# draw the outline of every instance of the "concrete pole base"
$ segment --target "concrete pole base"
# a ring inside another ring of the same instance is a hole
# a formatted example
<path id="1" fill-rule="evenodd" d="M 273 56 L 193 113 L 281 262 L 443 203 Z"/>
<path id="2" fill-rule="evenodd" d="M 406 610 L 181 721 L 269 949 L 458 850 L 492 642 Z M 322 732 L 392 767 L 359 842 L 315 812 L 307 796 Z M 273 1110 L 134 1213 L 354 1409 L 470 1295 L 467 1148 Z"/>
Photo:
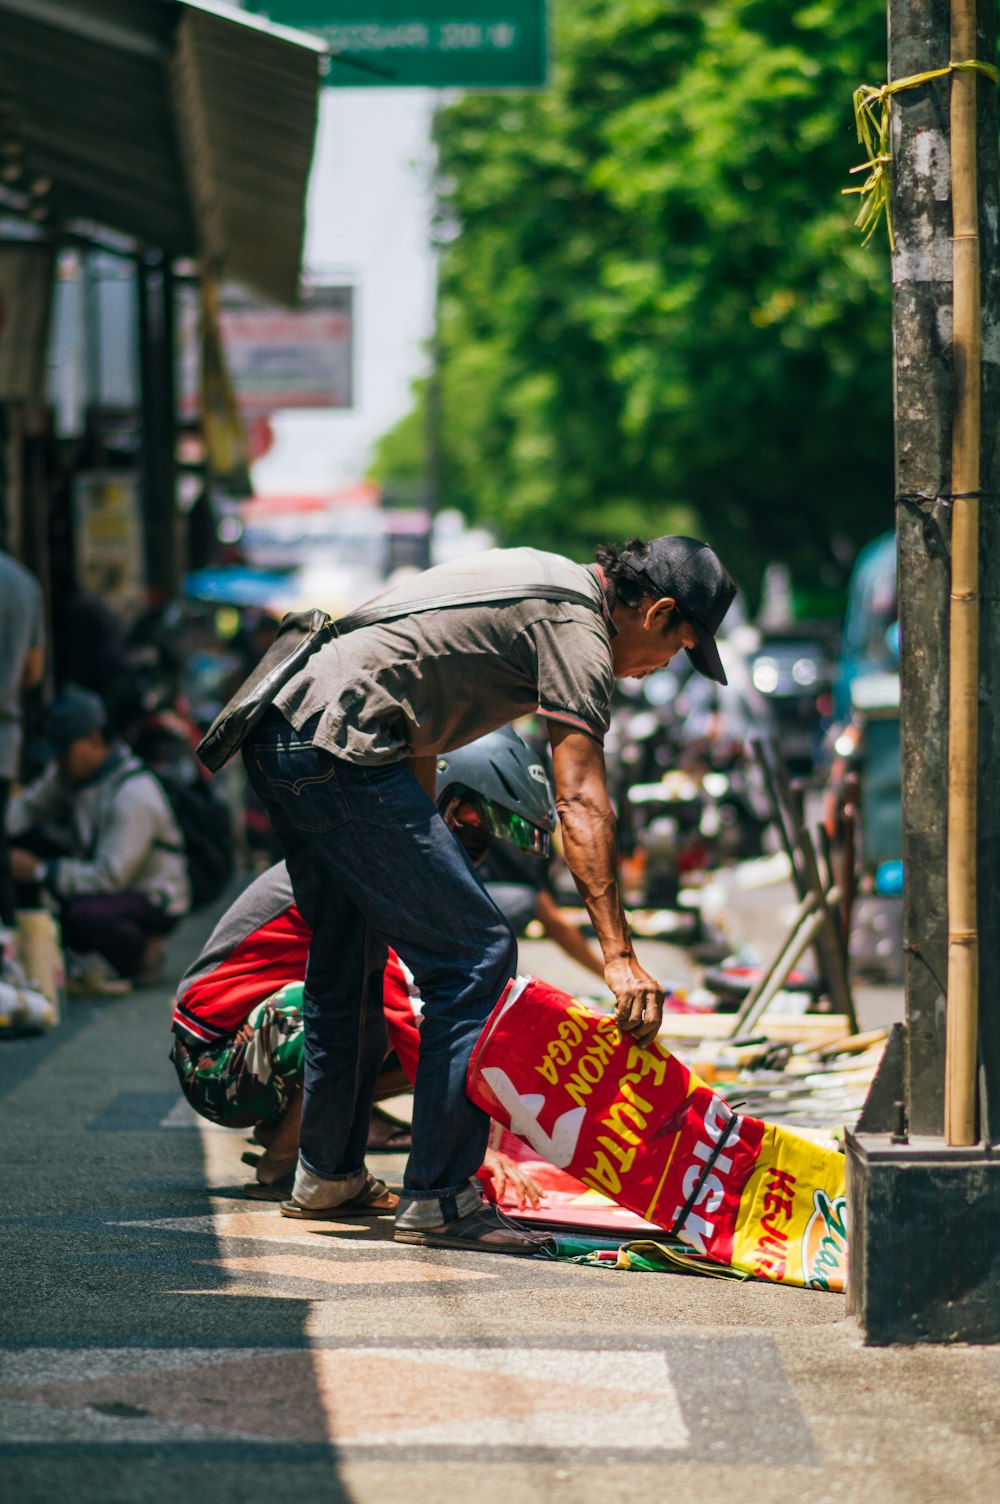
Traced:
<path id="1" fill-rule="evenodd" d="M 848 1134 L 846 1139 L 850 1248 L 848 1310 L 858 1317 L 867 1346 L 926 1343 L 1000 1343 L 1000 1152 L 981 1148 L 948 1148 L 940 1137 L 914 1137 L 896 1144 L 888 1134 Z"/>

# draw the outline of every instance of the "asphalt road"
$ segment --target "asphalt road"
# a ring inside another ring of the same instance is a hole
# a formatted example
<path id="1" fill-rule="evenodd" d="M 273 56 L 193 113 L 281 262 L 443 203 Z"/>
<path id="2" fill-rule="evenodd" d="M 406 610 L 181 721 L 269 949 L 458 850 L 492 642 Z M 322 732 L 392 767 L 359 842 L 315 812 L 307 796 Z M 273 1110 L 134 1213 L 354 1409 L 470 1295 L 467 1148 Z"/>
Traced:
<path id="1" fill-rule="evenodd" d="M 67 1020 L 48 1038 L 0 1044 L 1 1203 L 0 1472 L 6 1496 L 20 1504 L 182 1504 L 203 1496 L 246 1504 L 456 1500 L 623 1504 L 655 1493 L 754 1504 L 927 1503 L 999 1497 L 1000 1351 L 977 1348 L 866 1350 L 840 1297 L 779 1287 L 601 1270 L 401 1247 L 391 1242 L 391 1222 L 298 1224 L 243 1196 L 242 1136 L 200 1124 L 181 1102 L 167 1055 L 170 994 L 165 987 L 115 1002 L 73 1002 Z M 564 985 L 591 982 L 544 943 L 526 944 L 521 965 Z M 641 948 L 647 963 L 666 977 L 690 967 L 684 954 L 652 943 Z M 200 942 L 208 921 L 190 921 L 172 945 L 177 970 Z M 762 933 L 763 921 L 731 900 L 731 924 Z M 789 897 L 774 889 L 759 900 L 772 925 Z M 402 1157 L 382 1156 L 371 1167 L 398 1181 Z"/>

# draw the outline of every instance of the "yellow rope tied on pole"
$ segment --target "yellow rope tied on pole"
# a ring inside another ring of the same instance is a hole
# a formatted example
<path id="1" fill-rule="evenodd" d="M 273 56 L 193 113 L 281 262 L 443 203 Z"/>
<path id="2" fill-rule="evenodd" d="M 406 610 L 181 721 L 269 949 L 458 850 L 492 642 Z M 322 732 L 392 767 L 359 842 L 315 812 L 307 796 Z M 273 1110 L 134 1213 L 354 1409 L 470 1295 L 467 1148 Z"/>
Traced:
<path id="1" fill-rule="evenodd" d="M 858 140 L 867 151 L 867 160 L 851 170 L 852 174 L 865 171 L 869 175 L 860 186 L 842 189 L 843 194 L 860 194 L 861 203 L 855 224 L 864 234 L 863 245 L 869 243 L 884 212 L 890 247 L 894 249 L 889 190 L 888 168 L 892 159 L 888 144 L 891 96 L 903 90 L 915 87 L 955 72 L 979 72 L 996 84 L 999 72 L 995 66 L 976 60 L 968 60 L 893 81 L 880 87 L 864 85 L 853 92 L 854 111 Z"/>

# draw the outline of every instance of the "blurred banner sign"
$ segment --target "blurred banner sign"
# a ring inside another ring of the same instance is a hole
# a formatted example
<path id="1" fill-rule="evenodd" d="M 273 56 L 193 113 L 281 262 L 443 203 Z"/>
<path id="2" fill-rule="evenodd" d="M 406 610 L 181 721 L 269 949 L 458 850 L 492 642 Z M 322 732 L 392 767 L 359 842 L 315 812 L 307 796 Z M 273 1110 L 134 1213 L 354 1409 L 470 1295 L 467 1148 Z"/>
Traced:
<path id="1" fill-rule="evenodd" d="M 328 286 L 305 289 L 299 309 L 288 310 L 262 303 L 232 288 L 222 292 L 219 316 L 222 343 L 239 413 L 245 418 L 265 417 L 288 409 L 344 409 L 352 406 L 352 288 Z M 199 354 L 197 299 L 184 299 L 181 315 L 181 415 L 195 417 L 199 408 L 198 358 Z"/>
<path id="2" fill-rule="evenodd" d="M 201 424 L 205 458 L 209 475 L 236 495 L 252 495 L 247 437 L 242 416 L 238 409 L 221 335 L 219 286 L 213 273 L 205 271 L 202 277 L 202 290 L 200 336 L 200 366 Z"/>
<path id="3" fill-rule="evenodd" d="M 267 14 L 272 20 L 318 34 L 328 45 L 331 56 L 327 82 L 336 87 L 451 87 L 496 89 L 544 87 L 548 75 L 547 0 L 370 0 L 248 0 L 247 9 Z"/>
<path id="4" fill-rule="evenodd" d="M 144 602 L 143 532 L 138 473 L 130 471 L 95 470 L 77 473 L 72 482 L 73 531 L 76 579 L 85 590 L 97 596 L 124 619 L 131 620 Z"/>

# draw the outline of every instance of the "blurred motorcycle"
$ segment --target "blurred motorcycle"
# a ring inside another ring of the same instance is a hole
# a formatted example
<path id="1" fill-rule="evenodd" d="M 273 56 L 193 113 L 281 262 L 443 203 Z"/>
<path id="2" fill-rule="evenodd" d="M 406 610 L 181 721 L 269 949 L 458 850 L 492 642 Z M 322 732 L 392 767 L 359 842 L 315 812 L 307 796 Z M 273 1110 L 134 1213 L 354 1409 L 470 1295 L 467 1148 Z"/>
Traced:
<path id="1" fill-rule="evenodd" d="M 616 712 L 606 746 L 610 786 L 619 811 L 621 840 L 636 901 L 649 908 L 677 908 L 682 880 L 688 875 L 761 855 L 770 816 L 756 761 L 748 755 L 748 735 L 772 730 L 771 710 L 753 686 L 743 655 L 732 643 L 719 642 L 730 686 L 723 688 L 693 672 L 685 657 L 674 661 L 668 670 L 643 680 Z"/>
<path id="2" fill-rule="evenodd" d="M 626 795 L 634 847 L 642 851 L 643 901 L 648 908 L 677 908 L 682 879 L 691 873 L 711 870 L 762 855 L 768 820 L 756 805 L 747 781 L 748 768 L 742 756 L 724 769 L 700 766 L 671 768 L 658 782 L 630 785 Z"/>

